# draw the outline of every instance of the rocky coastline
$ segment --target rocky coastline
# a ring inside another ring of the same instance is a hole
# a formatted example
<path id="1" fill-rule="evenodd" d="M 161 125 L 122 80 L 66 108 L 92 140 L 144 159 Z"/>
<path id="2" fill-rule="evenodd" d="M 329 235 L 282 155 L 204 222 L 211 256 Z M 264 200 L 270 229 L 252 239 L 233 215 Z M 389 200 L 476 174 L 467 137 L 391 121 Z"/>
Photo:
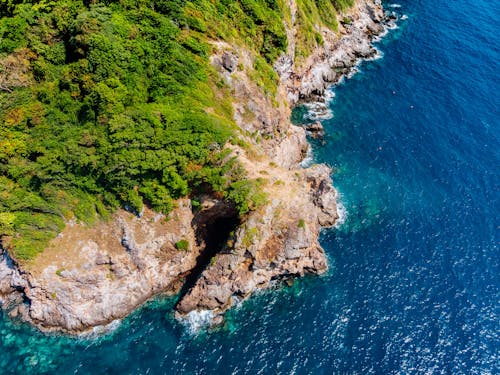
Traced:
<path id="1" fill-rule="evenodd" d="M 391 21 L 378 0 L 358 0 L 355 5 L 343 18 L 337 33 L 327 29 L 321 29 L 324 44 L 299 65 L 295 67 L 295 0 L 288 0 L 293 20 L 288 26 L 289 48 L 275 65 L 280 81 L 276 98 L 266 94 L 245 72 L 253 63 L 252 53 L 243 47 L 215 41 L 212 63 L 233 93 L 235 119 L 251 147 L 229 146 L 250 177 L 261 180 L 269 201 L 240 220 L 234 207 L 218 197 L 202 196 L 197 209 L 189 199 L 181 199 L 167 218 L 148 209 L 139 217 L 120 209 L 109 221 L 90 227 L 70 222 L 64 230 L 38 258 L 29 265 L 17 264 L 0 248 L 0 303 L 10 316 L 31 323 L 43 331 L 79 334 L 105 331 L 105 327 L 124 317 L 147 300 L 159 294 L 171 295 L 180 294 L 175 313 L 178 319 L 192 323 L 221 324 L 225 311 L 257 290 L 267 288 L 274 281 L 310 274 L 321 274 L 327 270 L 327 259 L 318 241 L 319 229 L 335 225 L 338 218 L 337 194 L 331 183 L 331 170 L 323 164 L 304 169 L 300 165 L 308 150 L 306 129 L 290 124 L 291 107 L 306 102 L 324 103 L 325 89 L 352 71 L 360 59 L 373 58 L 378 53 L 371 43 L 382 34 Z"/>

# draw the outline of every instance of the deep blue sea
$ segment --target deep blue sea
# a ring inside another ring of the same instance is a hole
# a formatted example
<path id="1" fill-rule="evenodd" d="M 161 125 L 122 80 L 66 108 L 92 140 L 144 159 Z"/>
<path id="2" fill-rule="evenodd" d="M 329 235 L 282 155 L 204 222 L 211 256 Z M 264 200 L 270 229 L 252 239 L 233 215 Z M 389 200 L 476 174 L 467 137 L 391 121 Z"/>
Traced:
<path id="1" fill-rule="evenodd" d="M 114 333 L 96 340 L 46 336 L 0 316 L 0 373 L 113 374 L 450 374 L 500 374 L 500 214 L 500 26 L 500 1 L 464 1 L 404 0 L 399 8 L 387 8 L 408 16 L 378 44 L 384 58 L 363 63 L 358 74 L 336 87 L 331 107 L 335 117 L 323 122 L 327 133 L 324 143 L 314 142 L 314 160 L 327 163 L 335 169 L 334 181 L 348 214 L 341 228 L 323 231 L 321 240 L 331 264 L 329 272 L 321 277 L 307 277 L 292 286 L 261 293 L 230 312 L 225 329 L 193 335 L 171 317 L 173 300 L 153 301 L 126 319 Z"/>

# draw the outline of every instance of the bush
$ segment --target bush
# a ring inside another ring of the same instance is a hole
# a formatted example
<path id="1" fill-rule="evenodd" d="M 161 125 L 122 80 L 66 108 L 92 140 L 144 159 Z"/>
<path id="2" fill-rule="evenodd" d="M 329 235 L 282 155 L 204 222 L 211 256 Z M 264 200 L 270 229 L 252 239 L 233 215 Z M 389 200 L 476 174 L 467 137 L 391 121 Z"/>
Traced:
<path id="1" fill-rule="evenodd" d="M 298 228 L 302 228 L 301 229 L 305 228 L 305 223 L 304 219 L 299 219 L 298 224 Z"/>
<path id="2" fill-rule="evenodd" d="M 55 273 L 56 273 L 57 276 L 62 277 L 62 273 L 66 270 L 64 268 L 60 268 L 58 269 L 57 269 Z"/>
<path id="3" fill-rule="evenodd" d="M 267 194 L 262 190 L 263 182 L 256 180 L 243 180 L 232 183 L 226 193 L 226 197 L 236 205 L 240 216 L 244 215 L 250 211 L 255 210 L 263 205 L 267 202 Z"/>
<path id="4" fill-rule="evenodd" d="M 175 246 L 177 250 L 188 251 L 189 249 L 189 242 L 187 240 L 183 239 L 177 242 L 176 242 Z"/>

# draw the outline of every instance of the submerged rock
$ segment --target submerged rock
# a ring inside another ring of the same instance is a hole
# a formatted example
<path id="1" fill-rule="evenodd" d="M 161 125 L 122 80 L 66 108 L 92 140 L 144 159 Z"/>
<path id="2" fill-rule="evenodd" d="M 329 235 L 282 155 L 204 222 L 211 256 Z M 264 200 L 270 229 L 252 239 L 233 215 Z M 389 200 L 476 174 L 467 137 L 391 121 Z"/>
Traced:
<path id="1" fill-rule="evenodd" d="M 319 139 L 319 138 L 323 138 L 325 134 L 323 126 L 319 121 L 317 121 L 311 124 L 307 125 L 306 124 L 306 129 L 311 137 Z"/>

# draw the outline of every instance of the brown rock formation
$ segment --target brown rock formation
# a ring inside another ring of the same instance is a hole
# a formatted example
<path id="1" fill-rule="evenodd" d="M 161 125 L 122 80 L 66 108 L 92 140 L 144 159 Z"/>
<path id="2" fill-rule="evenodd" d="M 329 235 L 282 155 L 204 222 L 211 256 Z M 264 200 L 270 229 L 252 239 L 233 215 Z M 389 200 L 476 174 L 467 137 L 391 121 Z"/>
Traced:
<path id="1" fill-rule="evenodd" d="M 177 316 L 181 318 L 189 314 L 193 315 L 205 314 L 208 309 L 213 322 L 221 322 L 221 316 L 235 301 L 239 301 L 251 295 L 255 290 L 268 287 L 271 281 L 292 276 L 302 276 L 306 273 L 322 273 L 328 268 L 324 252 L 318 242 L 318 234 L 321 226 L 329 226 L 334 224 L 337 218 L 336 203 L 336 193 L 331 184 L 329 175 L 330 171 L 325 165 L 312 168 L 294 171 L 280 170 L 272 171 L 280 174 L 282 184 L 269 188 L 272 197 L 269 204 L 252 213 L 238 229 L 235 234 L 201 276 L 194 286 L 180 301 L 177 307 Z"/>

